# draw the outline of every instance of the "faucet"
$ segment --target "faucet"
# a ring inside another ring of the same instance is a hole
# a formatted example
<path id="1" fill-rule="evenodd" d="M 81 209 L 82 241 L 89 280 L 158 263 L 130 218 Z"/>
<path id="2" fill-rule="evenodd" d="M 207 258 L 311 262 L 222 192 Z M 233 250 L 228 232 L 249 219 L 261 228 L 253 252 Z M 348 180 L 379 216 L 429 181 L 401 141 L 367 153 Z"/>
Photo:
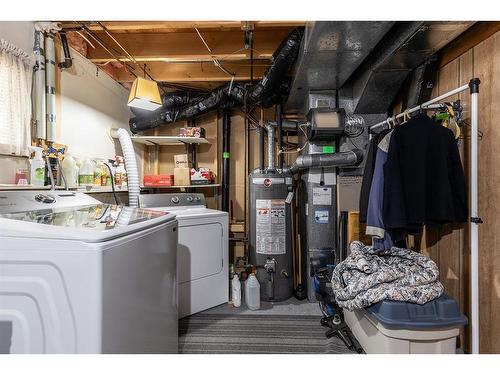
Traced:
<path id="1" fill-rule="evenodd" d="M 266 262 L 264 265 L 264 269 L 267 271 L 268 275 L 268 294 L 270 300 L 274 299 L 274 276 L 276 271 L 276 267 L 277 261 L 273 258 L 267 258 Z"/>

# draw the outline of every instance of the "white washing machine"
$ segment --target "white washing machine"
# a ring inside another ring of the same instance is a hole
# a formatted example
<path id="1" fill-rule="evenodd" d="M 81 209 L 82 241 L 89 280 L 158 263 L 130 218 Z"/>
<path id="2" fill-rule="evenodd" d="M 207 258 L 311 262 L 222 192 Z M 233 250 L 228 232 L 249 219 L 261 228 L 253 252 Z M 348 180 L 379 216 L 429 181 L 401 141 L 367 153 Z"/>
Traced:
<path id="1" fill-rule="evenodd" d="M 177 240 L 177 222 L 174 215 L 162 212 L 103 204 L 85 194 L 65 191 L 16 191 L 12 192 L 0 192 L 0 353 L 177 353 L 178 346 L 176 256 Z"/>
<path id="2" fill-rule="evenodd" d="M 228 302 L 229 294 L 229 287 L 228 264 L 229 260 L 228 247 L 228 216 L 227 212 L 210 209 L 206 207 L 206 201 L 203 194 L 195 193 L 181 193 L 177 194 L 149 194 L 140 196 L 140 207 L 153 208 L 174 213 L 179 223 L 178 244 L 179 318 L 185 317 L 221 304 Z"/>

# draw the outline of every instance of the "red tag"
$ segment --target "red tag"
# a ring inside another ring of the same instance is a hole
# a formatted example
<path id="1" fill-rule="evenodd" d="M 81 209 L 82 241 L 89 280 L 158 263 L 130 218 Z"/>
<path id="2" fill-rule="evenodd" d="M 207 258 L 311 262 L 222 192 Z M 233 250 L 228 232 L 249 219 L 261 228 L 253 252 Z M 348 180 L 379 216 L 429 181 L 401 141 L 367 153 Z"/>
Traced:
<path id="1" fill-rule="evenodd" d="M 268 187 L 272 185 L 272 180 L 268 178 L 267 177 L 264 181 L 264 186 Z"/>

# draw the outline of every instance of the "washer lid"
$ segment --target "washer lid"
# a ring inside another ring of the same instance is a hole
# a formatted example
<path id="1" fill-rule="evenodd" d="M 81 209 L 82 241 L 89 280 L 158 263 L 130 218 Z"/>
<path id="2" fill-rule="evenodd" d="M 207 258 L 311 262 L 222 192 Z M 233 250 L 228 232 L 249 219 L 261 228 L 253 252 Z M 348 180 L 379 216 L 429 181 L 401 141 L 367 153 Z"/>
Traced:
<path id="1" fill-rule="evenodd" d="M 166 212 L 104 204 L 94 204 L 85 206 L 52 208 L 4 214 L 0 214 L 0 225 L 2 229 L 2 235 L 9 236 L 18 236 L 34 238 L 69 239 L 80 240 L 86 242 L 98 242 L 105 241 L 170 221 L 175 220 L 175 215 Z"/>

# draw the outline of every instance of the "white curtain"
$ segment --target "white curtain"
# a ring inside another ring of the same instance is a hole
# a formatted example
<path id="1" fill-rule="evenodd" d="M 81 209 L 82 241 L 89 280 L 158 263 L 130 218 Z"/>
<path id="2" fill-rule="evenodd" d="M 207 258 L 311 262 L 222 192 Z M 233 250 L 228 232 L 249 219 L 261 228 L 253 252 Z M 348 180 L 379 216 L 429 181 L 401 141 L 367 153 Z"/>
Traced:
<path id="1" fill-rule="evenodd" d="M 32 75 L 32 62 L 28 54 L 5 40 L 0 38 L 0 153 L 5 154 L 24 155 L 28 155 L 28 148 L 31 138 L 30 133 L 31 125 L 31 97 Z"/>

